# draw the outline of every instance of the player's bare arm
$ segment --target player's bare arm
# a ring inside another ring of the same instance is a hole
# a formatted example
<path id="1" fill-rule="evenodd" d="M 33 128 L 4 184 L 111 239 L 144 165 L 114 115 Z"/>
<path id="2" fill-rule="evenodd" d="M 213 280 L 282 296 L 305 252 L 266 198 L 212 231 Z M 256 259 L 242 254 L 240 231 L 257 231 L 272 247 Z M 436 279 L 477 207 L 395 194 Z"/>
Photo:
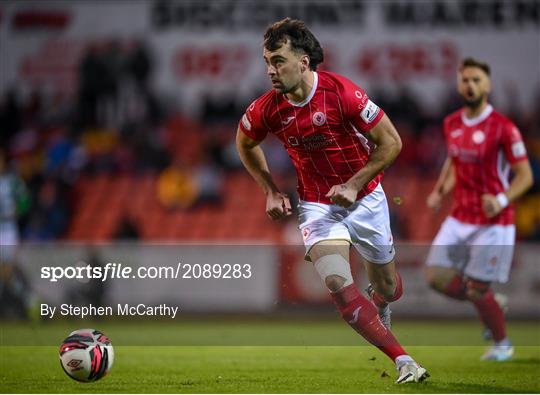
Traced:
<path id="1" fill-rule="evenodd" d="M 269 217 L 275 221 L 291 214 L 292 210 L 288 196 L 280 192 L 273 180 L 263 152 L 259 145 L 262 142 L 251 139 L 238 128 L 236 138 L 236 145 L 241 161 L 247 170 L 263 190 L 266 196 L 266 212 Z"/>
<path id="2" fill-rule="evenodd" d="M 366 165 L 349 179 L 346 183 L 332 186 L 326 196 L 330 198 L 335 204 L 345 207 L 351 206 L 356 200 L 358 192 L 371 180 L 378 174 L 389 166 L 395 159 L 401 150 L 402 143 L 398 133 L 388 117 L 384 115 L 377 125 L 367 134 L 368 138 L 377 145 L 373 152 L 372 152 Z"/>
<path id="3" fill-rule="evenodd" d="M 491 218 L 497 215 L 510 203 L 522 196 L 533 184 L 533 177 L 531 168 L 528 160 L 522 160 L 511 165 L 511 171 L 513 172 L 514 176 L 507 190 L 498 195 L 486 194 L 482 195 L 482 207 L 487 218 Z"/>
<path id="4" fill-rule="evenodd" d="M 428 195 L 426 203 L 428 207 L 434 210 L 439 210 L 443 200 L 446 195 L 451 192 L 455 185 L 455 177 L 454 166 L 451 158 L 447 157 L 442 167 L 441 172 L 432 192 Z"/>

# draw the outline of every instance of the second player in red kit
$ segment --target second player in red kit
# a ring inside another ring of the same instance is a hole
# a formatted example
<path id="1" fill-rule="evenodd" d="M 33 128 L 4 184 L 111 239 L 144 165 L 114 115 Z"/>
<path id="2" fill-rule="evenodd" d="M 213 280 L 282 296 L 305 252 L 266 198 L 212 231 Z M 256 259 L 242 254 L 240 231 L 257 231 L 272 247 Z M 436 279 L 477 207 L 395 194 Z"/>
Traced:
<path id="1" fill-rule="evenodd" d="M 532 184 L 532 173 L 520 132 L 512 122 L 493 108 L 487 100 L 490 89 L 490 67 L 484 63 L 471 58 L 463 60 L 458 73 L 458 91 L 466 106 L 445 118 L 444 131 L 448 155 L 435 188 L 426 201 L 428 206 L 436 210 L 446 194 L 453 190 L 453 204 L 450 215 L 444 222 L 434 240 L 427 262 L 427 275 L 430 286 L 437 291 L 454 299 L 470 301 L 475 307 L 486 329 L 486 334 L 495 342 L 481 358 L 485 360 L 505 361 L 512 357 L 514 350 L 506 333 L 504 317 L 504 297 L 493 292 L 491 282 L 504 283 L 508 281 L 512 260 L 515 237 L 514 213 L 511 203 L 527 191 Z M 514 173 L 513 180 L 509 181 L 510 170 Z"/>

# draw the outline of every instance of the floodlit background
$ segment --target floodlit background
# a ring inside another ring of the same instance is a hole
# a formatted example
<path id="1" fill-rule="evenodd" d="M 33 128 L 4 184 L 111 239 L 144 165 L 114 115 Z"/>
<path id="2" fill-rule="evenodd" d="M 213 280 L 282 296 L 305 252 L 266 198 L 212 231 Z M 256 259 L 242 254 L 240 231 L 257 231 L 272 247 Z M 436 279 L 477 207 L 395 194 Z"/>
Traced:
<path id="1" fill-rule="evenodd" d="M 455 93 L 456 67 L 461 58 L 474 55 L 492 66 L 493 91 L 492 104 L 517 124 L 525 139 L 535 176 L 535 187 L 516 204 L 518 243 L 511 283 L 503 288 L 510 298 L 510 317 L 539 319 L 540 273 L 538 267 L 540 231 L 540 111 L 539 44 L 540 4 L 536 1 L 339 1 L 119 1 L 101 2 L 83 1 L 3 1 L 0 6 L 0 125 L 3 156 L 7 166 L 23 180 L 27 190 L 20 193 L 17 222 L 21 235 L 16 276 L 27 298 L 21 307 L 3 293 L 2 310 L 5 317 L 24 316 L 34 301 L 111 304 L 127 300 L 150 303 L 171 302 L 190 312 L 265 313 L 296 312 L 330 312 L 333 308 L 312 266 L 303 262 L 301 240 L 294 217 L 276 224 L 265 216 L 263 194 L 243 169 L 233 146 L 237 123 L 250 102 L 270 88 L 262 56 L 262 35 L 267 25 L 286 16 L 303 18 L 325 47 L 324 69 L 342 73 L 364 88 L 393 120 L 403 140 L 403 151 L 384 178 L 398 251 L 397 259 L 406 282 L 406 296 L 395 307 L 395 316 L 475 316 L 472 307 L 444 299 L 429 290 L 422 279 L 422 264 L 428 247 L 448 209 L 436 214 L 426 208 L 425 201 L 446 156 L 441 127 L 443 117 L 461 106 Z M 109 282 L 105 286 L 66 281 L 55 286 L 39 279 L 39 268 L 44 265 L 104 264 L 113 261 L 133 265 L 174 265 L 181 262 L 253 264 L 254 278 L 234 285 L 225 281 L 143 282 Z M 283 191 L 294 194 L 297 178 L 281 144 L 272 138 L 263 145 L 271 169 Z M 11 257 L 13 241 L 2 239 L 2 258 Z M 359 257 L 353 259 L 359 283 L 366 284 Z"/>

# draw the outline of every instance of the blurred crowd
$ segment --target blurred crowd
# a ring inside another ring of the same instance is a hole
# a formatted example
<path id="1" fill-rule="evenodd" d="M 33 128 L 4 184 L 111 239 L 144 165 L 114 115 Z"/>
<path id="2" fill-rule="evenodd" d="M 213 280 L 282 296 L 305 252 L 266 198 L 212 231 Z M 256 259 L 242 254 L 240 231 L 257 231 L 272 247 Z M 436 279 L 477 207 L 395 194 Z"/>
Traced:
<path id="1" fill-rule="evenodd" d="M 154 68 L 151 52 L 143 41 L 123 42 L 112 40 L 90 45 L 79 63 L 76 95 L 69 96 L 37 90 L 24 94 L 15 85 L 0 98 L 1 147 L 5 171 L 16 175 L 26 184 L 28 209 L 20 212 L 18 220 L 23 240 L 48 240 L 64 238 L 78 204 L 74 186 L 81 177 L 103 174 L 141 175 L 150 173 L 156 175 L 156 197 L 167 210 L 195 210 L 202 205 L 220 205 L 223 198 L 222 190 L 228 173 L 242 170 L 234 146 L 236 125 L 248 103 L 233 96 L 230 100 L 206 98 L 199 119 L 190 118 L 154 91 L 150 82 Z M 369 94 L 391 117 L 403 140 L 403 151 L 389 172 L 412 177 L 436 177 L 446 154 L 441 132 L 441 119 L 460 107 L 459 100 L 451 88 L 439 111 L 427 111 L 405 87 L 400 93 L 391 95 L 374 88 Z M 507 114 L 518 126 L 525 137 L 536 180 L 533 190 L 528 193 L 530 212 L 526 217 L 524 239 L 540 240 L 539 186 L 540 172 L 540 91 L 537 99 L 529 103 L 516 103 Z M 289 189 L 294 189 L 294 172 L 279 142 L 272 140 L 265 142 L 265 151 L 273 171 L 287 183 Z M 136 225 L 128 221 L 118 233 L 137 234 Z"/>

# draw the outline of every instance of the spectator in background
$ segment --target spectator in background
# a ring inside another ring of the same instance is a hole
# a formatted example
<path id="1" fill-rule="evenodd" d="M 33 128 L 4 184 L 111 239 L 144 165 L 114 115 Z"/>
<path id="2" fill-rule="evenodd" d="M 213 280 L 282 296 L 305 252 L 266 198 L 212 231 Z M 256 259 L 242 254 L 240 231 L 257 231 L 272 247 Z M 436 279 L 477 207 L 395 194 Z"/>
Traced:
<path id="1" fill-rule="evenodd" d="M 120 45 L 119 41 L 115 39 L 111 39 L 104 44 L 104 47 L 100 54 L 100 59 L 103 64 L 104 69 L 104 73 L 101 77 L 103 84 L 103 90 L 98 102 L 98 116 L 103 125 L 110 127 L 115 127 L 119 126 L 119 95 L 120 83 L 122 79 L 122 74 L 124 70 L 125 57 Z"/>
<path id="2" fill-rule="evenodd" d="M 127 216 L 124 216 L 121 221 L 114 235 L 114 239 L 120 241 L 135 241 L 140 239 L 140 232 L 137 225 L 136 221 L 131 218 Z"/>
<path id="3" fill-rule="evenodd" d="M 79 65 L 78 76 L 79 80 L 78 87 L 78 93 L 79 97 L 78 102 L 80 123 L 84 126 L 95 126 L 97 123 L 97 115 L 98 101 L 104 89 L 102 77 L 106 72 L 99 55 L 99 46 L 95 43 L 89 44 L 89 46 Z"/>
<path id="4" fill-rule="evenodd" d="M 69 215 L 65 202 L 60 192 L 58 183 L 52 179 L 45 179 L 39 190 L 38 199 L 31 213 L 25 235 L 26 239 L 38 241 L 53 240 L 61 237 L 67 228 Z"/>
<path id="5" fill-rule="evenodd" d="M 184 208 L 190 208 L 200 204 L 220 204 L 222 200 L 223 179 L 220 169 L 214 166 L 209 157 L 206 153 L 201 153 L 199 158 L 192 158 L 189 164 L 180 158 L 176 158 L 171 165 L 161 172 L 158 178 L 157 185 L 157 193 L 158 199 L 163 206 L 168 209 Z"/>
<path id="6" fill-rule="evenodd" d="M 185 165 L 181 159 L 175 159 L 172 164 L 161 172 L 157 181 L 157 197 L 159 201 L 165 208 L 170 210 L 179 208 L 183 209 L 188 208 L 195 204 L 199 193 L 195 180 L 190 169 Z"/>
<path id="7" fill-rule="evenodd" d="M 127 77 L 131 79 L 135 88 L 135 96 L 144 104 L 144 111 L 149 120 L 153 122 L 159 121 L 161 115 L 159 107 L 150 87 L 150 79 L 153 69 L 153 59 L 144 41 L 140 40 L 135 40 L 131 49 L 126 55 L 125 70 Z"/>
<path id="8" fill-rule="evenodd" d="M 20 130 L 22 122 L 21 116 L 21 112 L 15 89 L 10 89 L 5 94 L 0 105 L 0 123 L 2 130 L 0 134 L 0 147 L 7 147 L 16 133 Z"/>

